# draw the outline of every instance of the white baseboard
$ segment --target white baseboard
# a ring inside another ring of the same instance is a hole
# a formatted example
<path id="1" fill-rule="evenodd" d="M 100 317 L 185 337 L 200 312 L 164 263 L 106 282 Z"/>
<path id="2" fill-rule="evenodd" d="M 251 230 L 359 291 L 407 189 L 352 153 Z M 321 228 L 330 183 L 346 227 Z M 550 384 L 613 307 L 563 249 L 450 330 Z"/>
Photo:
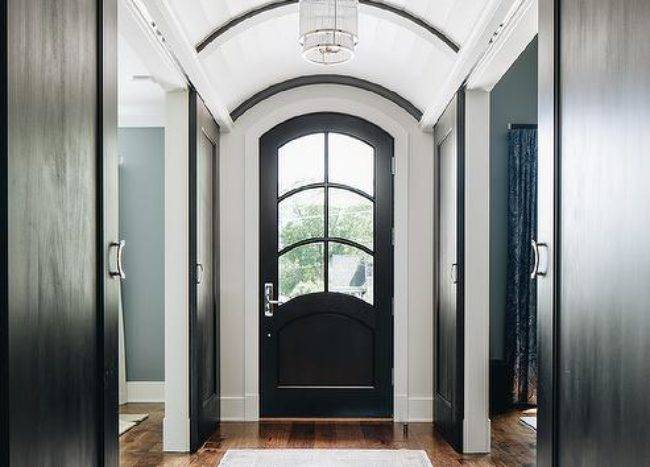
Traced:
<path id="1" fill-rule="evenodd" d="M 168 452 L 189 452 L 190 448 L 190 421 L 188 417 L 180 415 L 166 414 L 163 420 L 163 451 Z"/>
<path id="2" fill-rule="evenodd" d="M 246 421 L 258 421 L 260 412 L 259 407 L 259 394 L 248 393 L 245 397 L 245 415 Z"/>
<path id="3" fill-rule="evenodd" d="M 133 403 L 155 403 L 164 402 L 165 398 L 164 393 L 164 381 L 127 381 L 127 392 L 128 402 Z"/>
<path id="4" fill-rule="evenodd" d="M 481 417 L 475 417 L 472 421 L 467 418 L 464 418 L 463 423 L 463 453 L 470 454 L 478 454 L 489 453 L 491 450 L 491 421 L 489 418 L 481 419 Z"/>
<path id="5" fill-rule="evenodd" d="M 431 422 L 433 419 L 433 397 L 410 397 L 408 400 L 408 408 L 409 416 L 408 418 L 410 422 Z"/>
<path id="6" fill-rule="evenodd" d="M 221 402 L 221 421 L 246 421 L 245 410 L 246 402 L 244 397 L 236 396 L 223 396 L 220 398 Z"/>
<path id="7" fill-rule="evenodd" d="M 405 394 L 394 394 L 394 398 L 393 402 L 394 406 L 393 413 L 393 417 L 395 422 L 408 422 L 408 396 Z"/>

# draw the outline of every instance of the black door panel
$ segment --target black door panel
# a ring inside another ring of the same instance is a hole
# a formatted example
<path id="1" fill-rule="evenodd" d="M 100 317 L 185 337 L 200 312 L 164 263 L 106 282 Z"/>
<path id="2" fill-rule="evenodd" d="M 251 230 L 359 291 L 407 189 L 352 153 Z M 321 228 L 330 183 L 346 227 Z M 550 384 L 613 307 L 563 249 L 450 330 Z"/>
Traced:
<path id="1" fill-rule="evenodd" d="M 457 450 L 462 451 L 462 423 L 464 416 L 463 412 L 464 326 L 463 258 L 464 254 L 464 170 L 463 166 L 464 122 L 464 95 L 462 89 L 450 104 L 436 126 L 435 131 L 437 148 L 436 159 L 439 186 L 438 215 L 438 257 L 437 274 L 438 304 L 435 329 L 436 349 L 434 388 L 434 424 Z"/>
<path id="2" fill-rule="evenodd" d="M 192 451 L 197 450 L 216 429 L 220 414 L 219 354 L 219 229 L 218 170 L 219 164 L 218 147 L 219 129 L 198 94 L 193 89 L 190 93 L 190 234 L 190 360 L 190 445 Z"/>
<path id="3" fill-rule="evenodd" d="M 260 343 L 261 416 L 324 416 L 392 416 L 392 193 L 391 159 L 393 152 L 393 139 L 381 129 L 361 119 L 341 114 L 322 113 L 308 115 L 287 121 L 265 134 L 260 141 L 261 157 L 260 240 L 261 246 Z M 266 303 L 268 298 L 280 303 Z"/>

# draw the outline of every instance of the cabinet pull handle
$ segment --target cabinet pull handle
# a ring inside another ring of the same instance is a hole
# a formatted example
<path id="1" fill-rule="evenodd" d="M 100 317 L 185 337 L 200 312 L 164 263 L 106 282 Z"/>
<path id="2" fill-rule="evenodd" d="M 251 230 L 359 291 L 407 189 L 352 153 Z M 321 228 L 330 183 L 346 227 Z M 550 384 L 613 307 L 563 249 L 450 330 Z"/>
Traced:
<path id="1" fill-rule="evenodd" d="M 118 280 L 126 280 L 126 275 L 123 266 L 123 253 L 125 245 L 125 240 L 121 240 L 118 242 L 111 242 L 109 246 L 111 249 L 116 248 L 116 270 L 111 270 L 109 265 L 109 274 L 113 279 Z"/>

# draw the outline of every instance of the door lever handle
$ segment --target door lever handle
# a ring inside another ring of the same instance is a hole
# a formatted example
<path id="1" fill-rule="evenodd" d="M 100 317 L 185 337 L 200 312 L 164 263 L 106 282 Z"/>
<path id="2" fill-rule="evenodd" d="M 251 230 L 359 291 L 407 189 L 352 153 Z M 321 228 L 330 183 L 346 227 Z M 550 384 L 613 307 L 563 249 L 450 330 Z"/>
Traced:
<path id="1" fill-rule="evenodd" d="M 458 264 L 454 262 L 451 266 L 450 271 L 450 276 L 452 284 L 457 284 L 458 282 Z"/>
<path id="2" fill-rule="evenodd" d="M 537 276 L 544 276 L 547 274 L 548 266 L 548 245 L 545 243 L 539 243 L 535 240 L 531 238 L 531 246 L 533 253 L 534 258 L 533 261 L 533 267 L 530 276 L 531 279 L 536 279 Z"/>
<path id="3" fill-rule="evenodd" d="M 116 248 L 116 270 L 111 270 L 109 265 L 109 273 L 110 277 L 116 280 L 122 280 L 126 279 L 126 275 L 123 266 L 123 252 L 125 245 L 125 240 L 121 240 L 118 242 L 111 242 L 109 245 L 109 251 L 114 248 Z"/>
<path id="4" fill-rule="evenodd" d="M 201 284 L 203 280 L 204 271 L 204 267 L 201 263 L 197 263 L 196 266 L 196 284 Z"/>
<path id="5" fill-rule="evenodd" d="M 279 300 L 275 300 L 271 297 L 273 297 L 273 290 L 274 288 L 273 283 L 264 283 L 264 315 L 267 317 L 273 317 L 273 307 L 282 305 L 284 302 Z"/>

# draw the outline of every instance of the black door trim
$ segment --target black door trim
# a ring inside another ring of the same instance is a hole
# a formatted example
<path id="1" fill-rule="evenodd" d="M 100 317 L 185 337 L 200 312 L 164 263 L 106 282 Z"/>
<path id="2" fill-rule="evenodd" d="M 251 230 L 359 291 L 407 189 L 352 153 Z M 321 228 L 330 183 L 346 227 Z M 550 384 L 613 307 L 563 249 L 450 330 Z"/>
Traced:
<path id="1" fill-rule="evenodd" d="M 298 0 L 277 0 L 252 9 L 232 18 L 209 33 L 207 37 L 200 42 L 195 46 L 196 52 L 200 53 L 214 41 L 229 30 L 241 23 L 258 15 L 279 8 L 298 3 Z M 387 3 L 374 0 L 360 0 L 359 3 L 382 10 L 401 17 L 424 29 L 429 33 L 436 37 L 444 44 L 455 53 L 459 52 L 460 46 L 443 32 L 422 18 L 402 8 L 396 7 Z"/>
<path id="2" fill-rule="evenodd" d="M 375 169 L 375 201 L 381 200 L 381 208 L 376 203 L 374 209 L 386 209 L 384 216 L 376 216 L 374 251 L 384 253 L 375 257 L 375 270 L 382 269 L 381 279 L 375 274 L 375 290 L 385 290 L 377 296 L 375 304 L 386 314 L 366 317 L 370 321 L 376 321 L 380 340 L 386 344 L 379 353 L 387 358 L 376 358 L 374 373 L 377 377 L 375 386 L 338 386 L 337 393 L 344 402 L 332 411 L 332 396 L 330 387 L 309 386 L 309 397 L 303 397 L 291 407 L 284 407 L 289 400 L 296 401 L 296 395 L 307 386 L 278 386 L 284 393 L 273 391 L 273 377 L 264 372 L 264 362 L 268 359 L 264 352 L 266 332 L 273 330 L 269 321 L 264 319 L 262 284 L 277 273 L 277 230 L 270 234 L 265 229 L 270 225 L 276 225 L 278 219 L 274 217 L 278 201 L 276 179 L 260 185 L 259 200 L 260 204 L 259 237 L 260 242 L 258 307 L 259 325 L 258 331 L 259 353 L 260 415 L 264 417 L 393 417 L 393 391 L 392 372 L 394 355 L 394 320 L 392 310 L 392 298 L 394 294 L 394 249 L 390 237 L 394 221 L 393 176 L 389 167 L 394 154 L 394 140 L 387 132 L 378 126 L 359 117 L 336 112 L 316 112 L 295 117 L 277 125 L 260 138 L 260 174 L 278 174 L 274 167 L 277 148 L 290 141 L 307 134 L 334 132 L 345 134 L 361 140 L 381 151 L 383 157 L 377 157 Z M 320 294 L 309 294 L 298 297 L 284 305 L 286 315 L 294 316 L 296 310 L 289 311 L 293 303 L 308 303 Z M 333 308 L 340 311 L 345 308 L 348 295 L 331 293 L 334 298 Z M 383 173 L 386 178 L 378 187 L 378 173 Z M 265 250 L 268 257 L 274 256 L 275 261 L 264 261 Z M 345 240 L 341 243 L 359 246 L 354 242 Z M 274 410 L 274 405 L 282 405 L 282 411 Z M 329 241 L 336 242 L 340 240 L 329 236 Z M 319 187 L 332 185 L 318 183 Z M 326 259 L 328 246 L 324 246 Z M 276 207 L 263 208 L 270 204 Z M 327 267 L 324 271 L 327 282 Z M 311 239 L 303 244 L 312 243 Z"/>
<path id="3" fill-rule="evenodd" d="M 9 308 L 8 287 L 8 238 L 9 234 L 8 229 L 8 85 L 0 86 L 0 359 L 3 363 L 0 367 L 0 465 L 9 465 L 9 365 L 5 363 L 9 361 L 8 328 L 9 324 L 8 313 Z M 7 18 L 7 1 L 2 1 L 0 5 L 0 30 L 4 31 L 0 36 L 0 63 L 1 71 L 0 82 L 8 83 Z"/>
<path id="4" fill-rule="evenodd" d="M 97 158 L 97 295 L 98 327 L 97 331 L 98 359 L 97 369 L 98 373 L 98 439 L 99 465 L 113 466 L 119 464 L 119 433 L 118 344 L 119 308 L 115 306 L 115 289 L 108 291 L 107 286 L 109 262 L 109 253 L 106 246 L 119 239 L 111 238 L 113 229 L 117 230 L 118 219 L 106 218 L 118 211 L 106 207 L 114 202 L 116 186 L 110 186 L 115 181 L 107 170 L 112 170 L 111 164 L 117 163 L 117 0 L 97 0 Z M 116 282 L 108 287 L 117 287 Z"/>
<path id="5" fill-rule="evenodd" d="M 265 100 L 270 98 L 279 93 L 306 86 L 325 84 L 329 84 L 353 87 L 373 93 L 394 103 L 412 116 L 415 120 L 420 121 L 422 117 L 422 111 L 413 103 L 398 93 L 374 82 L 347 75 L 331 74 L 318 74 L 314 75 L 305 75 L 272 84 L 266 88 L 254 93 L 239 104 L 230 114 L 234 122 L 249 110 Z"/>
<path id="6" fill-rule="evenodd" d="M 538 190 L 539 196 L 545 196 L 546 190 L 552 190 L 553 196 L 553 238 L 548 239 L 552 257 L 547 274 L 543 281 L 549 281 L 548 286 L 538 282 L 538 419 L 537 442 L 537 465 L 544 467 L 552 467 L 558 465 L 558 406 L 559 332 L 560 250 L 560 150 L 561 146 L 560 77 L 560 0 L 541 0 L 539 6 L 539 84 L 539 141 L 551 141 L 552 154 L 545 153 L 545 146 L 540 146 L 539 163 L 553 171 L 553 186 Z M 544 290 L 547 286 L 551 291 Z"/>
<path id="7" fill-rule="evenodd" d="M 465 341 L 465 117 L 466 113 L 465 96 L 466 90 L 464 85 L 457 93 L 457 133 L 458 137 L 457 184 L 457 239 L 458 280 L 457 289 L 457 352 L 456 399 L 457 403 L 456 412 L 461 428 L 458 437 L 458 448 L 462 453 L 463 445 L 463 438 L 462 421 L 464 417 L 464 397 Z"/>
<path id="8" fill-rule="evenodd" d="M 198 418 L 200 402 L 200 389 L 198 356 L 200 351 L 195 335 L 197 331 L 197 310 L 198 296 L 196 288 L 196 274 L 197 252 L 198 248 L 196 239 L 198 212 L 197 203 L 197 150 L 198 146 L 197 135 L 197 104 L 198 94 L 191 84 L 188 91 L 188 113 L 189 131 L 188 165 L 189 179 L 188 183 L 189 219 L 189 232 L 188 279 L 189 301 L 188 305 L 189 319 L 189 406 L 190 432 L 190 451 L 194 452 L 199 448 L 198 425 Z"/>
<path id="9" fill-rule="evenodd" d="M 189 172 L 188 188 L 189 212 L 189 322 L 189 367 L 190 451 L 194 452 L 199 449 L 205 440 L 206 430 L 216 429 L 216 421 L 211 422 L 211 427 L 207 428 L 202 422 L 201 377 L 202 350 L 198 325 L 197 265 L 198 259 L 197 233 L 198 229 L 198 202 L 197 195 L 198 183 L 197 179 L 198 159 L 198 139 L 200 134 L 204 135 L 213 145 L 216 151 L 215 156 L 214 166 L 218 171 L 219 128 L 194 87 L 190 86 L 189 93 L 189 158 L 188 162 Z M 217 376 L 217 393 L 219 389 L 219 356 L 218 341 L 219 324 L 218 320 L 219 298 L 218 289 L 219 285 L 218 256 L 218 205 L 213 197 L 213 214 L 217 220 L 214 225 L 213 259 L 213 280 L 215 324 L 215 337 L 217 344 L 215 359 Z M 213 172 L 213 188 L 218 189 L 218 180 Z M 218 408 L 220 402 L 212 399 L 212 403 L 216 403 Z"/>
<path id="10" fill-rule="evenodd" d="M 455 345 L 456 369 L 453 392 L 453 402 L 451 406 L 451 428 L 443 426 L 434 416 L 434 424 L 446 437 L 450 443 L 458 452 L 462 452 L 463 448 L 464 391 L 464 378 L 465 356 L 464 348 L 465 336 L 464 316 L 465 242 L 465 88 L 463 85 L 450 104 L 456 106 L 456 112 L 454 124 L 456 128 L 457 161 L 456 172 L 457 209 L 456 214 L 456 256 L 457 266 L 456 303 L 456 328 Z M 434 411 L 451 405 L 437 394 L 438 387 L 439 369 L 434 367 L 434 381 L 433 396 Z M 438 243 L 435 249 L 437 253 L 436 264 L 437 274 L 440 274 L 440 187 L 440 180 L 438 175 L 437 189 Z M 436 279 L 436 284 L 438 301 L 435 305 L 435 322 L 438 323 L 440 311 L 440 282 L 439 275 Z M 442 140 L 436 142 L 436 154 L 440 154 L 440 146 L 451 133 L 446 133 Z M 439 325 L 437 324 L 433 335 L 438 336 Z M 436 156 L 436 167 L 440 167 L 439 156 Z M 433 361 L 438 364 L 437 355 Z"/>

